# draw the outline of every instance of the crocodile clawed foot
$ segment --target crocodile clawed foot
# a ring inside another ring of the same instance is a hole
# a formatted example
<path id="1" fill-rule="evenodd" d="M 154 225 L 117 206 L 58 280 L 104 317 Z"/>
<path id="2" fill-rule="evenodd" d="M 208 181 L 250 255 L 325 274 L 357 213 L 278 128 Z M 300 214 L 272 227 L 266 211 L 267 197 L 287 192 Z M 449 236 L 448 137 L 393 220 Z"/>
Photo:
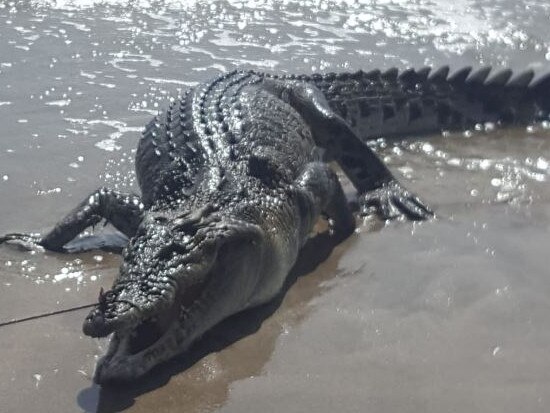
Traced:
<path id="1" fill-rule="evenodd" d="M 42 245 L 42 238 L 37 234 L 14 233 L 10 233 L 0 237 L 0 244 L 5 243 L 9 244 L 14 245 L 28 251 L 34 251 L 38 250 L 42 251 L 45 249 Z"/>
<path id="2" fill-rule="evenodd" d="M 397 181 L 393 180 L 374 190 L 367 193 L 360 199 L 361 209 L 361 215 L 366 216 L 374 214 L 378 215 L 381 219 L 390 220 L 401 218 L 418 221 L 432 218 L 434 214 L 419 198 L 401 186 Z"/>

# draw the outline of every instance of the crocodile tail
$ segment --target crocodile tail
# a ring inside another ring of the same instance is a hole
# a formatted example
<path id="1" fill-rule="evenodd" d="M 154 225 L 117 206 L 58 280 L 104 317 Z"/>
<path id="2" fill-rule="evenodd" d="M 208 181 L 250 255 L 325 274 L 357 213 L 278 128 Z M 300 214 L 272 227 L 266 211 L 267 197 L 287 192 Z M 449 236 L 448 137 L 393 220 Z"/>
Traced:
<path id="1" fill-rule="evenodd" d="M 462 68 L 449 76 L 449 68 L 445 66 L 433 71 L 428 67 L 417 70 L 411 69 L 400 72 L 395 67 L 384 72 L 377 70 L 369 72 L 316 74 L 298 77 L 314 85 L 323 92 L 331 107 L 351 125 L 361 138 L 365 140 L 374 138 L 438 132 L 444 130 L 464 130 L 480 123 L 516 124 L 523 125 L 547 119 L 550 112 L 550 72 L 534 81 L 535 74 L 531 69 L 514 76 L 511 70 L 506 69 L 491 75 L 491 67 L 485 67 L 473 72 L 471 67 Z"/>

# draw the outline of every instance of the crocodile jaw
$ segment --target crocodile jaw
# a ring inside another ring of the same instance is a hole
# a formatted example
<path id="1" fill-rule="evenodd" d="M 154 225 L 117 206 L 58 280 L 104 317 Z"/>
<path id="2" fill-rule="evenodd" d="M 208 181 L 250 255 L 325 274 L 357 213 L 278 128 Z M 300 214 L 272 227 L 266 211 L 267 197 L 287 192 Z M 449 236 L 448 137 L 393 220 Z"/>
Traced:
<path id="1" fill-rule="evenodd" d="M 203 316 L 202 312 L 208 307 L 207 297 L 211 295 L 208 288 L 202 288 L 205 283 L 196 287 L 199 291 L 198 295 L 190 299 L 189 296 L 175 303 L 171 309 L 151 318 L 145 320 L 133 328 L 113 333 L 106 355 L 98 362 L 94 376 L 94 381 L 99 384 L 134 380 L 144 375 L 152 368 L 186 350 L 199 334 L 194 327 L 195 323 L 189 319 L 188 314 L 192 313 L 196 319 L 200 320 Z"/>
<path id="2" fill-rule="evenodd" d="M 155 366 L 163 361 L 172 357 L 185 350 L 183 346 L 178 348 L 173 344 L 175 343 L 176 331 L 181 330 L 180 326 L 172 325 L 167 331 L 163 333 L 155 343 L 136 354 L 132 354 L 128 352 L 131 340 L 130 333 L 126 334 L 114 333 L 111 339 L 107 353 L 97 364 L 94 376 L 94 381 L 98 384 L 105 384 L 119 382 L 125 382 L 138 379 L 144 375 Z"/>

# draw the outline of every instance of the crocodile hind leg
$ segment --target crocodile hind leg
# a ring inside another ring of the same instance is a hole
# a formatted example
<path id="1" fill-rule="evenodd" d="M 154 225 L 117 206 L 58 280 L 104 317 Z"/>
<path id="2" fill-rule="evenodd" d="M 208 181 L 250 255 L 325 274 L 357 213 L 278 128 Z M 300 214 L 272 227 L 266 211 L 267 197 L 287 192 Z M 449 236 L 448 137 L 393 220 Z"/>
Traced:
<path id="1" fill-rule="evenodd" d="M 298 189 L 301 190 L 302 195 L 308 196 L 312 202 L 306 203 L 311 208 L 319 208 L 309 214 L 301 214 L 304 216 L 309 216 L 314 217 L 323 214 L 329 219 L 330 231 L 337 239 L 343 239 L 348 237 L 355 229 L 355 219 L 349 207 L 340 183 L 335 173 L 326 163 L 318 162 L 309 163 L 296 182 Z M 309 223 L 308 227 L 311 227 L 313 223 Z"/>
<path id="2" fill-rule="evenodd" d="M 135 195 L 119 193 L 105 188 L 101 188 L 92 193 L 75 208 L 50 231 L 43 237 L 25 234 L 11 233 L 0 238 L 0 242 L 15 242 L 27 247 L 33 244 L 39 245 L 49 250 L 61 252 L 65 251 L 64 246 L 87 228 L 98 223 L 103 219 L 109 222 L 122 233 L 129 237 L 134 235 L 142 218 L 143 206 L 139 197 Z"/>
<path id="3" fill-rule="evenodd" d="M 301 114 L 310 127 L 317 145 L 326 150 L 327 159 L 336 161 L 348 177 L 360 194 L 360 202 L 363 215 L 373 211 L 384 219 L 393 219 L 403 216 L 412 220 L 423 220 L 433 216 L 433 212 L 413 194 L 404 188 L 393 176 L 389 170 L 370 148 L 364 144 L 347 123 L 337 114 L 330 107 L 321 91 L 312 85 L 302 82 L 294 82 L 271 80 L 266 82 L 266 88 L 288 103 Z"/>

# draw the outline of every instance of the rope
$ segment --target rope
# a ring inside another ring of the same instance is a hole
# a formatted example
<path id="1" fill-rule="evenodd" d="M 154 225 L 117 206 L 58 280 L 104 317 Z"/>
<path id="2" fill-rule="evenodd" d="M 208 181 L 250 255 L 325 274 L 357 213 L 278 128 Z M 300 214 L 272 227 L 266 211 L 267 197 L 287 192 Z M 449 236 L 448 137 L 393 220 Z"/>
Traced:
<path id="1" fill-rule="evenodd" d="M 50 316 L 57 315 L 70 312 L 93 307 L 97 304 L 87 304 L 85 305 L 79 306 L 66 309 L 58 310 L 42 314 L 21 318 L 17 318 L 3 322 L 0 322 L 0 328 L 3 327 L 20 323 L 33 320 L 44 318 Z"/>
<path id="2" fill-rule="evenodd" d="M 16 318 L 8 321 L 0 322 L 0 328 L 7 326 L 47 317 L 62 314 L 79 310 L 89 308 L 96 306 L 96 304 L 88 304 L 54 311 L 22 318 Z M 19 233 L 10 233 L 0 237 L 0 244 L 11 241 L 18 240 L 22 240 L 28 242 L 32 242 L 38 239 L 29 234 Z"/>

